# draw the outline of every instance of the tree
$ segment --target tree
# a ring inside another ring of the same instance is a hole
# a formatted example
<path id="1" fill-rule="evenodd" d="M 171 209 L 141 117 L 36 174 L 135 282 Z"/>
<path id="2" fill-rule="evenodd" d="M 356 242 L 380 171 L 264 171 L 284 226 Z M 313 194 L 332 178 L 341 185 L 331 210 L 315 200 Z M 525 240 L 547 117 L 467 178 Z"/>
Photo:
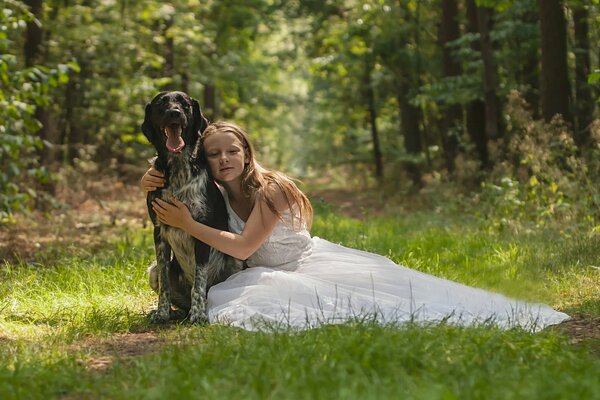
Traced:
<path id="1" fill-rule="evenodd" d="M 423 114 L 421 108 L 412 104 L 412 100 L 422 83 L 421 76 L 422 71 L 421 54 L 421 32 L 423 28 L 420 17 L 421 9 L 421 1 L 418 1 L 414 9 L 401 2 L 397 7 L 392 8 L 382 25 L 386 30 L 380 35 L 377 52 L 383 63 L 392 75 L 395 83 L 395 97 L 397 102 L 400 121 L 399 128 L 403 139 L 404 147 L 408 157 L 401 163 L 416 187 L 422 186 L 422 173 L 419 160 L 423 150 L 423 138 L 421 127 Z"/>
<path id="2" fill-rule="evenodd" d="M 460 34 L 459 30 L 458 15 L 458 5 L 456 0 L 441 0 L 442 9 L 441 22 L 439 32 L 439 42 L 442 49 L 442 67 L 444 77 L 455 77 L 461 75 L 461 67 L 459 62 L 453 55 L 449 43 L 458 39 Z M 460 104 L 444 104 L 444 115 L 442 121 L 442 141 L 444 149 L 445 162 L 448 172 L 453 172 L 455 168 L 455 158 L 458 152 L 458 145 L 462 122 L 462 109 Z"/>
<path id="3" fill-rule="evenodd" d="M 25 66 L 29 68 L 35 65 L 41 65 L 45 64 L 45 56 L 43 46 L 44 31 L 42 26 L 43 0 L 26 0 L 24 2 L 29 8 L 34 18 L 28 21 L 26 31 L 24 47 L 24 52 Z M 35 117 L 40 123 L 40 127 L 37 134 L 44 144 L 40 151 L 41 164 L 48 164 L 51 160 L 51 153 L 47 145 L 51 140 L 52 134 L 49 124 L 49 113 L 46 107 L 40 104 L 36 108 L 35 113 Z"/>
<path id="4" fill-rule="evenodd" d="M 476 98 L 467 105 L 466 116 L 467 130 L 471 139 L 475 145 L 480 163 L 483 169 L 488 169 L 490 162 L 488 148 L 488 132 L 486 124 L 486 104 L 480 98 Z M 476 5 L 474 0 L 466 0 L 467 28 L 468 32 L 481 35 L 479 31 L 478 13 Z M 483 40 L 472 40 L 472 50 L 480 54 Z"/>
<path id="5" fill-rule="evenodd" d="M 568 122 L 572 122 L 571 103 L 571 96 L 567 64 L 567 46 L 566 23 L 562 0 L 538 0 L 539 8 L 541 43 L 541 83 L 542 115 L 548 122 L 558 113 Z"/>
<path id="6" fill-rule="evenodd" d="M 28 208 L 38 195 L 35 184 L 48 182 L 49 176 L 46 165 L 40 165 L 36 158 L 44 143 L 37 134 L 41 127 L 40 121 L 36 119 L 36 110 L 50 103 L 49 93 L 52 88 L 69 81 L 65 71 L 76 66 L 58 65 L 55 69 L 35 64 L 37 57 L 39 31 L 25 37 L 28 45 L 23 45 L 21 28 L 29 23 L 39 24 L 34 14 L 20 2 L 9 2 L 0 12 L 0 86 L 0 221 L 4 220 L 11 212 Z M 24 53 L 28 53 L 28 67 L 23 64 Z M 25 46 L 29 52 L 22 51 Z"/>
<path id="7" fill-rule="evenodd" d="M 493 53 L 493 48 L 490 35 L 493 12 L 493 8 L 483 7 L 478 7 L 477 12 L 477 16 L 484 69 L 484 93 L 486 138 L 497 139 L 499 136 L 499 117 L 500 113 L 499 104 L 496 92 L 497 90 L 497 76 Z"/>
<path id="8" fill-rule="evenodd" d="M 594 102 L 592 97 L 591 88 L 587 81 L 590 73 L 590 57 L 589 26 L 588 22 L 589 14 L 585 5 L 578 3 L 573 6 L 572 13 L 574 32 L 575 74 L 575 120 L 576 124 L 575 137 L 576 142 L 580 147 L 584 147 L 590 139 L 590 125 L 593 120 Z"/>
<path id="9" fill-rule="evenodd" d="M 375 177 L 381 182 L 384 176 L 382 155 L 378 130 L 377 127 L 377 115 L 376 98 L 374 90 L 374 84 L 372 80 L 373 66 L 373 61 L 370 55 L 367 55 L 364 63 L 365 67 L 365 71 L 363 83 L 364 97 L 367 104 L 368 121 L 369 123 L 371 134 L 371 138 L 373 145 L 373 156 L 375 167 Z"/>

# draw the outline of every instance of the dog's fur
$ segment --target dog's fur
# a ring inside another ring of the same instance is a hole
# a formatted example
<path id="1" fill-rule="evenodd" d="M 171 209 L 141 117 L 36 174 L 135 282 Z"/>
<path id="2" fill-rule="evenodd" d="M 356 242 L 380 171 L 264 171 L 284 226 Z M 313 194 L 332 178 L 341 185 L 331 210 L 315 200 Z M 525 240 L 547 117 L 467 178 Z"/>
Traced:
<path id="1" fill-rule="evenodd" d="M 207 322 L 206 297 L 208 288 L 240 269 L 237 261 L 199 241 L 181 230 L 160 223 L 152 207 L 152 201 L 158 197 L 168 202 L 171 195 L 186 204 L 195 220 L 221 230 L 228 230 L 227 211 L 222 194 L 212 179 L 201 148 L 199 140 L 208 123 L 202 114 L 198 102 L 184 92 L 160 92 L 145 108 L 145 118 L 141 127 L 144 134 L 157 150 L 157 156 L 153 163 L 154 168 L 165 173 L 165 187 L 148 193 L 147 198 L 148 211 L 154 225 L 154 238 L 157 262 L 159 300 L 157 309 L 152 316 L 153 323 L 166 323 L 170 318 L 172 304 L 185 311 L 189 311 L 189 319 L 191 323 Z"/>

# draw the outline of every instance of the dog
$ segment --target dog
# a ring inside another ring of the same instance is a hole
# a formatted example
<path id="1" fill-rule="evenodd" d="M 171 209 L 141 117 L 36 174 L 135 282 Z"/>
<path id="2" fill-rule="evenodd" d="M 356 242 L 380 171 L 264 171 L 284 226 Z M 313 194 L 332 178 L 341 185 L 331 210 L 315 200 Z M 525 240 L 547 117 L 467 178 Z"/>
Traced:
<path id="1" fill-rule="evenodd" d="M 158 307 L 151 316 L 152 323 L 167 323 L 175 311 L 171 309 L 172 304 L 184 312 L 189 312 L 188 316 L 191 323 L 206 323 L 208 319 L 206 307 L 207 292 L 210 286 L 222 281 L 241 268 L 239 262 L 194 238 L 182 230 L 160 223 L 152 207 L 152 201 L 157 197 L 168 202 L 171 195 L 186 204 L 195 220 L 219 230 L 228 230 L 228 215 L 223 196 L 211 177 L 201 146 L 200 138 L 208 124 L 200 109 L 198 102 L 187 94 L 179 91 L 164 91 L 156 95 L 145 107 L 145 117 L 140 129 L 156 150 L 157 155 L 153 162 L 154 168 L 165 173 L 165 187 L 147 193 L 148 214 L 154 225 L 154 239 L 156 255 L 156 270 L 158 277 Z"/>

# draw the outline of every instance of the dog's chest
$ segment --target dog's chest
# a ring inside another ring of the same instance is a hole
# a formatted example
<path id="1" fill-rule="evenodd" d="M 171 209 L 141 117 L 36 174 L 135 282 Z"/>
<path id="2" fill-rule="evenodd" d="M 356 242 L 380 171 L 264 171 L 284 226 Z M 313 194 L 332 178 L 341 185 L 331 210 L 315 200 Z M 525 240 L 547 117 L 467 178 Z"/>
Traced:
<path id="1" fill-rule="evenodd" d="M 162 191 L 161 198 L 166 201 L 169 201 L 169 197 L 173 196 L 182 202 L 187 206 L 195 220 L 200 220 L 202 216 L 206 214 L 207 210 L 206 201 L 206 185 L 209 181 L 206 173 L 201 173 L 197 175 L 192 175 L 188 168 L 178 168 L 176 172 L 169 175 L 169 186 Z M 161 234 L 165 240 L 169 243 L 174 254 L 183 270 L 186 277 L 189 281 L 192 281 L 195 273 L 195 245 L 196 239 L 182 230 L 168 226 L 162 225 L 161 230 Z"/>

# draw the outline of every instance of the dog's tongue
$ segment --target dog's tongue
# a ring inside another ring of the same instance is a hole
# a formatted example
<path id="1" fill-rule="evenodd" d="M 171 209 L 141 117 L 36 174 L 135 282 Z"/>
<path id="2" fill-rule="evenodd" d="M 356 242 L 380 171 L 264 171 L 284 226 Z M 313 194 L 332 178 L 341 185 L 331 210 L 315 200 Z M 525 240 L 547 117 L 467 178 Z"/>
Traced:
<path id="1" fill-rule="evenodd" d="M 181 136 L 181 125 L 172 125 L 167 127 L 166 126 L 166 130 L 167 136 L 166 145 L 167 149 L 171 152 L 180 152 L 184 148 L 185 144 Z"/>

